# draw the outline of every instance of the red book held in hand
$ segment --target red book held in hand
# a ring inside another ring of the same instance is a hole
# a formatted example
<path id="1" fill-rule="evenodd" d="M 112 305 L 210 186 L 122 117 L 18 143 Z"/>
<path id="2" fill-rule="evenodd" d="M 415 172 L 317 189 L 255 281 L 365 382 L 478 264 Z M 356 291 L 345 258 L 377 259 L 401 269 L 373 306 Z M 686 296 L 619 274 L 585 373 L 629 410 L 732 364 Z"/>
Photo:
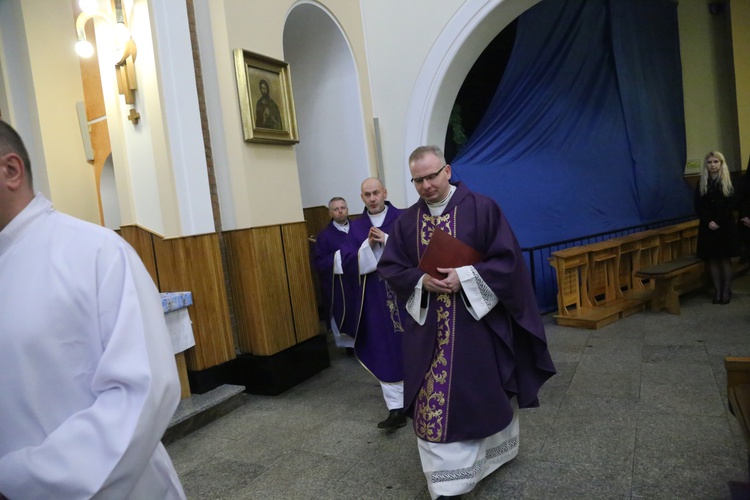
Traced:
<path id="1" fill-rule="evenodd" d="M 456 268 L 477 263 L 482 260 L 482 255 L 477 252 L 474 248 L 452 236 L 440 228 L 436 228 L 420 261 L 418 267 L 433 277 L 439 279 L 444 279 L 448 275 L 438 272 L 436 268 Z"/>

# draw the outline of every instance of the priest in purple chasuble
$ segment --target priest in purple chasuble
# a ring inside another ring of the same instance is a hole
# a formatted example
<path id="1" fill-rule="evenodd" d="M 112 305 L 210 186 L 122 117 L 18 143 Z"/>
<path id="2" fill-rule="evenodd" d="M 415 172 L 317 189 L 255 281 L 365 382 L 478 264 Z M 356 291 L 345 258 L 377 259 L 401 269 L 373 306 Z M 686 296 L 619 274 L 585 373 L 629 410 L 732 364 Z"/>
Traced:
<path id="1" fill-rule="evenodd" d="M 432 498 L 456 496 L 471 490 L 480 480 L 517 455 L 519 442 L 518 409 L 538 406 L 537 394 L 542 384 L 556 373 L 547 346 L 545 333 L 528 272 L 518 243 L 498 205 L 491 199 L 471 191 L 462 183 L 450 184 L 451 170 L 440 149 L 434 146 L 422 146 L 413 152 L 409 160 L 412 182 L 422 198 L 403 212 L 391 230 L 389 240 L 378 265 L 379 271 L 406 304 L 407 314 L 404 323 L 404 404 L 407 414 L 413 418 L 423 468 Z M 437 227 L 477 250 L 484 257 L 477 264 L 437 269 L 448 277 L 440 279 L 424 273 L 417 265 Z"/>
<path id="2" fill-rule="evenodd" d="M 323 309 L 326 315 L 326 322 L 332 334 L 336 345 L 341 348 L 354 348 L 354 335 L 356 327 L 352 319 L 355 315 L 354 310 L 347 314 L 347 304 L 354 301 L 357 294 L 357 280 L 352 279 L 344 280 L 340 249 L 349 237 L 350 224 L 348 218 L 348 207 L 346 201 L 340 197 L 334 197 L 329 202 L 328 207 L 331 220 L 327 226 L 317 235 L 314 250 L 313 266 L 318 273 L 322 293 Z"/>
<path id="3" fill-rule="evenodd" d="M 403 411 L 403 365 L 402 342 L 404 311 L 403 306 L 387 283 L 377 272 L 377 263 L 385 247 L 390 232 L 401 211 L 386 201 L 387 192 L 380 180 L 368 177 L 361 185 L 361 197 L 366 206 L 362 215 L 351 222 L 348 242 L 342 250 L 342 262 L 345 276 L 357 276 L 360 291 L 355 307 L 357 313 L 354 351 L 357 358 L 372 375 L 380 381 L 382 391 L 389 412 L 386 419 L 378 423 L 379 428 L 390 430 L 405 426 L 407 421 Z"/>

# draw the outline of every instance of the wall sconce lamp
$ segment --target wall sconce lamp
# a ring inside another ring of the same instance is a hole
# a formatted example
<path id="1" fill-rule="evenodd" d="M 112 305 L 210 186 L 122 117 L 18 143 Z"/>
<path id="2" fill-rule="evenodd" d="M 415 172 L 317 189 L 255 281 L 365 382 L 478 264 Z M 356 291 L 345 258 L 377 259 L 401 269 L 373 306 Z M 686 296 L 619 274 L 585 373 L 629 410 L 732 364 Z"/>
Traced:
<path id="1" fill-rule="evenodd" d="M 119 93 L 124 95 L 126 104 L 135 104 L 135 92 L 137 88 L 134 63 L 137 53 L 136 45 L 126 24 L 122 6 L 122 0 L 114 0 L 115 9 L 114 16 L 114 24 L 111 17 L 98 10 L 98 2 L 94 0 L 80 0 L 79 5 L 82 11 L 76 19 L 76 30 L 78 40 L 75 47 L 77 53 L 80 57 L 87 58 L 92 56 L 94 52 L 94 46 L 86 39 L 85 26 L 88 21 L 96 17 L 103 19 L 110 25 L 114 25 L 113 34 L 115 49 L 115 55 L 114 59 Z M 132 115 L 134 110 L 130 110 Z"/>

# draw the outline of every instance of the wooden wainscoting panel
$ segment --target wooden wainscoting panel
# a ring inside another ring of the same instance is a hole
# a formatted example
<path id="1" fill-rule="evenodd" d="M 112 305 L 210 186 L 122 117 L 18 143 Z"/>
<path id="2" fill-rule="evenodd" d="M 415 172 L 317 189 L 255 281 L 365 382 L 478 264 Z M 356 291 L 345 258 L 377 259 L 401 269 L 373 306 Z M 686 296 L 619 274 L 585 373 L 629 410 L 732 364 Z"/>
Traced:
<path id="1" fill-rule="evenodd" d="M 320 206 L 311 207 L 303 209 L 303 212 L 306 224 L 308 236 L 315 236 L 326 227 L 331 220 L 329 213 L 328 207 L 322 205 Z"/>
<path id="2" fill-rule="evenodd" d="M 277 225 L 243 230 L 229 231 L 223 233 L 227 254 L 227 258 L 237 330 L 241 352 L 256 355 L 273 355 L 296 344 L 291 302 L 281 234 L 281 230 Z"/>
<path id="3" fill-rule="evenodd" d="M 316 297 L 312 279 L 312 272 L 310 261 L 308 240 L 306 234 L 307 230 L 305 222 L 282 225 L 282 234 L 295 329 L 297 342 L 303 341 L 313 337 L 319 333 L 319 326 Z"/>
<path id="4" fill-rule="evenodd" d="M 146 230 L 136 225 L 129 225 L 120 227 L 120 236 L 124 239 L 135 249 L 158 288 L 159 284 L 157 273 L 155 254 L 154 253 L 153 238 L 161 239 L 161 237 L 153 234 Z"/>
<path id="5" fill-rule="evenodd" d="M 186 351 L 186 362 L 189 370 L 198 371 L 213 367 L 235 358 L 234 344 L 232 336 L 223 270 L 217 233 L 171 239 L 153 238 L 160 286 L 162 292 L 191 291 L 193 296 L 193 305 L 188 308 L 193 325 L 196 346 Z"/>

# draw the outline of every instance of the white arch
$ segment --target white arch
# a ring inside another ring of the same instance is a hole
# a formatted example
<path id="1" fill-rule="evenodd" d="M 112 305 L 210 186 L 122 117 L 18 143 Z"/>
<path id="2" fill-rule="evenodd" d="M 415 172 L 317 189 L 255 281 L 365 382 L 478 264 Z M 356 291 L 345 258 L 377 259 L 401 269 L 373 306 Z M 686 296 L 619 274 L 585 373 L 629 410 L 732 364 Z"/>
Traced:
<path id="1" fill-rule="evenodd" d="M 326 205 L 332 196 L 343 196 L 353 206 L 359 198 L 359 187 L 362 180 L 370 175 L 367 141 L 358 75 L 352 49 L 343 29 L 333 14 L 316 1 L 301 0 L 290 7 L 284 27 L 284 57 L 290 64 L 300 141 L 296 148 L 303 207 Z"/>
<path id="2" fill-rule="evenodd" d="M 417 195 L 410 185 L 407 162 L 409 154 L 416 146 L 424 144 L 436 144 L 442 146 L 452 106 L 466 76 L 476 60 L 492 39 L 520 14 L 542 0 L 467 0 L 446 25 L 428 55 L 417 78 L 410 100 L 406 118 L 403 163 L 405 167 L 405 191 L 410 205 L 417 200 Z"/>

